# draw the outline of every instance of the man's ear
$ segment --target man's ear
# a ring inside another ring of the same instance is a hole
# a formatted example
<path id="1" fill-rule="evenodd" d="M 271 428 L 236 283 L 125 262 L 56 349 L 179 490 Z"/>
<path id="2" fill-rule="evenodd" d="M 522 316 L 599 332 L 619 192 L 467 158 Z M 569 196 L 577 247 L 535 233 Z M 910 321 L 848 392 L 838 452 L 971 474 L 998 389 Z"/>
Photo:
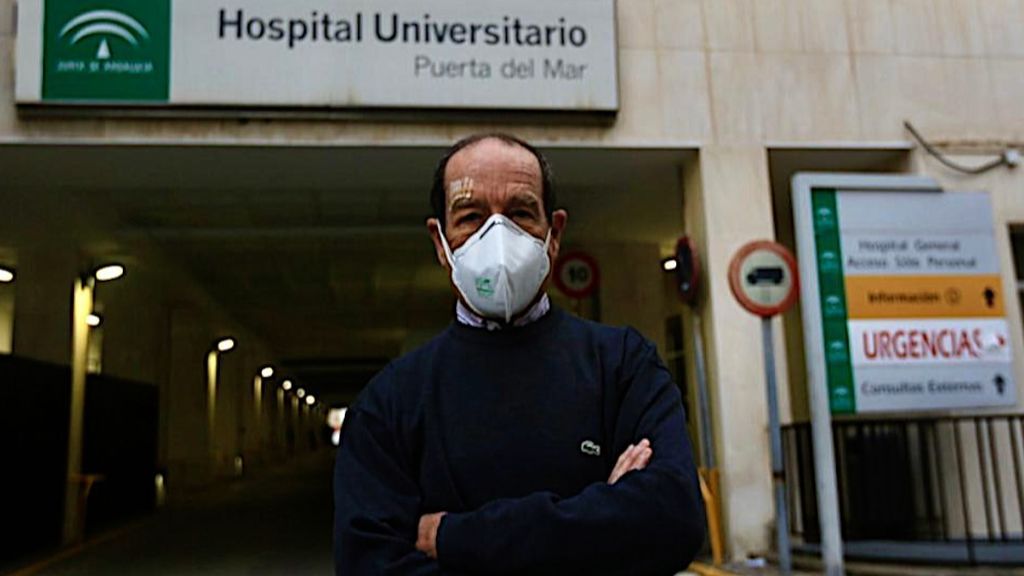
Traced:
<path id="1" fill-rule="evenodd" d="M 561 242 L 568 219 L 568 214 L 566 210 L 562 209 L 558 209 L 552 213 L 551 222 L 551 235 L 549 245 L 549 254 L 552 264 L 557 260 Z"/>
<path id="2" fill-rule="evenodd" d="M 440 236 L 443 232 L 439 220 L 433 217 L 427 219 L 426 224 L 430 235 L 433 242 L 437 259 L 440 265 L 447 270 L 449 269 L 449 263 Z"/>

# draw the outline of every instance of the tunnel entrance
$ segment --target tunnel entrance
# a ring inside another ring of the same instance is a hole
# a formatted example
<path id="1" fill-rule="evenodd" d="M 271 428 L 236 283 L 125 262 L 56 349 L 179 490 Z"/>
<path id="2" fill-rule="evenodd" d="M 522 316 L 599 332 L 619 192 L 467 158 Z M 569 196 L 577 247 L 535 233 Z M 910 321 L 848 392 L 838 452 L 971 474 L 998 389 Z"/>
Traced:
<path id="1" fill-rule="evenodd" d="M 115 427 L 94 433 L 85 445 L 116 451 L 121 435 L 145 443 L 150 425 L 154 444 L 146 461 L 110 477 L 112 467 L 101 458 L 84 462 L 82 473 L 105 477 L 91 487 L 90 502 L 108 502 L 111 510 L 90 510 L 86 529 L 98 530 L 150 509 L 166 495 L 187 493 L 330 446 L 325 411 L 350 404 L 366 383 L 386 362 L 426 341 L 452 321 L 454 301 L 444 270 L 438 265 L 425 226 L 431 175 L 444 145 L 362 146 L 56 145 L 0 146 L 0 173 L 5 174 L 0 204 L 0 265 L 15 271 L 14 282 L 0 284 L 0 355 L 64 369 L 50 376 L 59 397 L 70 361 L 72 283 L 105 262 L 118 262 L 126 268 L 123 279 L 94 286 L 88 366 L 91 382 L 104 378 L 138 388 L 152 415 L 138 422 L 146 434 Z M 687 349 L 672 279 L 660 265 L 683 232 L 682 166 L 695 158 L 693 151 L 658 148 L 607 149 L 542 146 L 553 167 L 559 206 L 570 212 L 562 253 L 587 254 L 600 269 L 601 283 L 597 293 L 578 299 L 549 286 L 554 304 L 582 316 L 612 324 L 632 324 L 655 343 L 685 391 Z M 110 494 L 126 474 L 146 495 L 143 505 L 127 508 Z M 40 414 L 22 414 L 22 419 L 55 421 L 66 435 L 67 403 L 35 403 Z M 131 421 L 101 411 L 95 402 L 85 408 L 86 426 Z M 63 484 L 42 482 L 29 471 L 7 494 Z M 64 470 L 66 443 L 50 459 L 48 470 Z M 54 488 L 38 497 L 50 502 L 62 495 Z M 47 543 L 59 538 L 60 528 L 47 527 Z M 3 402 L 1 411 L 24 403 Z M 230 350 L 217 350 L 230 339 Z"/>
<path id="2" fill-rule="evenodd" d="M 424 224 L 429 214 L 428 194 L 433 167 L 444 148 L 437 146 L 379 147 L 8 146 L 0 149 L 0 169 L 5 175 L 5 210 L 11 223 L 0 234 L 0 257 L 17 268 L 32 250 L 47 250 L 56 258 L 86 261 L 116 260 L 128 263 L 128 279 L 142 275 L 163 285 L 163 294 L 144 294 L 141 299 L 160 306 L 158 295 L 187 302 L 196 290 L 268 346 L 272 359 L 302 375 L 327 403 L 351 401 L 370 372 L 443 328 L 451 320 L 453 300 L 444 271 L 437 265 Z M 545 150 L 554 168 L 560 205 L 570 210 L 565 249 L 593 253 L 603 269 L 604 288 L 599 308 L 572 300 L 551 286 L 552 297 L 575 312 L 617 323 L 633 323 L 663 347 L 666 300 L 657 263 L 682 232 L 682 167 L 686 151 L 658 149 L 580 149 L 552 147 Z M 119 360 L 118 329 L 108 317 L 102 354 L 96 362 L 106 372 L 140 372 Z M 616 282 L 615 269 L 632 260 L 638 254 L 655 273 L 644 277 L 653 286 L 639 287 L 640 280 Z M 118 309 L 121 292 L 139 292 L 126 281 L 97 293 L 98 308 Z M 2 331 L 18 331 L 9 317 Z M 19 280 L 29 283 L 34 279 L 19 273 Z M 627 302 L 645 298 L 649 306 Z M 11 337 L 14 355 L 20 339 Z"/>

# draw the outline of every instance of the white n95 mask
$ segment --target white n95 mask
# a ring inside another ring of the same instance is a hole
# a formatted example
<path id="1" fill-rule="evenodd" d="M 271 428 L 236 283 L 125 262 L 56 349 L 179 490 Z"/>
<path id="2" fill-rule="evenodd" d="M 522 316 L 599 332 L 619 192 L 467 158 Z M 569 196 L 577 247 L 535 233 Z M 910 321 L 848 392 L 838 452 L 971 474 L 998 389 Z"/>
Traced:
<path id="1" fill-rule="evenodd" d="M 506 322 L 526 308 L 537 294 L 550 268 L 550 261 L 547 251 L 551 234 L 549 229 L 546 239 L 542 242 L 502 215 L 494 214 L 461 246 L 452 253 L 442 230 L 440 236 L 451 270 L 452 281 L 470 307 L 481 316 L 495 318 L 504 318 Z"/>

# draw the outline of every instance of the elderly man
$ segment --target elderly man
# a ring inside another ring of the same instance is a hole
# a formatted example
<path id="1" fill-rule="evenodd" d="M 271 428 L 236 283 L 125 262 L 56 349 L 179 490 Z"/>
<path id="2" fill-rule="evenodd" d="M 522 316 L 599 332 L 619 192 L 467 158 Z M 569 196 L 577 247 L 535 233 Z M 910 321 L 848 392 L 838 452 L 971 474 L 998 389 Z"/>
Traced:
<path id="1" fill-rule="evenodd" d="M 484 134 L 460 140 L 443 156 L 435 173 L 431 201 L 435 217 L 427 221 L 439 262 L 448 272 L 457 298 L 454 322 L 426 345 L 390 363 L 368 386 L 348 413 L 337 457 L 335 476 L 335 558 L 337 575 L 516 574 L 667 575 L 687 567 L 704 539 L 704 516 L 678 391 L 651 344 L 634 330 L 609 327 L 581 320 L 551 306 L 544 288 L 563 237 L 568 213 L 556 209 L 548 163 L 531 145 L 507 134 Z"/>

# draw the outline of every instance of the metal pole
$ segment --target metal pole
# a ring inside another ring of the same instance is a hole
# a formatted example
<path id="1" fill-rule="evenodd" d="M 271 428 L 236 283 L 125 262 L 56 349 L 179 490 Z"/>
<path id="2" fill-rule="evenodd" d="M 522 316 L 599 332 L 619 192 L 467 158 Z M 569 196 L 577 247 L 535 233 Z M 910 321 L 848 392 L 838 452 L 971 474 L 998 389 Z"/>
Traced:
<path id="1" fill-rule="evenodd" d="M 787 511 L 785 503 L 785 487 L 783 463 L 781 433 L 776 385 L 776 370 L 774 356 L 774 342 L 770 317 L 764 317 L 762 321 L 763 347 L 766 376 L 771 446 L 771 460 L 775 498 L 776 523 L 780 570 L 783 575 L 790 575 L 792 570 Z"/>
<path id="2" fill-rule="evenodd" d="M 716 467 L 716 461 L 712 438 L 712 430 L 709 403 L 709 393 L 707 385 L 707 379 L 700 316 L 695 312 L 692 316 L 694 355 L 696 377 L 697 379 L 699 419 L 701 434 L 702 463 L 705 468 L 712 469 Z"/>
<path id="3" fill-rule="evenodd" d="M 812 432 L 816 490 L 821 538 L 821 557 L 827 576 L 840 576 L 844 574 L 839 505 L 830 407 L 828 374 L 824 354 L 824 340 L 821 317 L 818 273 L 815 255 L 817 250 L 814 234 L 811 193 L 813 188 L 823 188 L 811 182 L 829 181 L 827 188 L 879 189 L 883 177 L 877 176 L 842 178 L 838 181 L 817 175 L 799 174 L 792 181 L 794 225 L 797 231 L 797 248 L 800 255 L 801 297 L 803 304 L 803 324 L 806 347 L 808 376 L 807 382 Z M 901 184 L 893 184 L 894 188 L 917 189 L 940 188 L 925 178 L 910 182 L 910 177 L 900 177 Z"/>
<path id="4" fill-rule="evenodd" d="M 705 499 L 708 524 L 709 539 L 714 565 L 721 565 L 724 561 L 724 546 L 721 528 L 720 513 L 720 485 L 713 442 L 713 438 L 709 404 L 709 396 L 700 316 L 694 311 L 692 318 L 695 368 L 697 380 L 701 459 L 702 465 L 699 469 L 702 481 L 702 494 Z"/>
<path id="5" fill-rule="evenodd" d="M 820 532 L 821 532 L 822 556 L 826 576 L 841 576 L 845 575 L 840 523 L 840 516 L 831 420 L 831 412 L 827 392 L 827 383 L 810 381 L 808 386 L 811 417 L 816 489 Z"/>

